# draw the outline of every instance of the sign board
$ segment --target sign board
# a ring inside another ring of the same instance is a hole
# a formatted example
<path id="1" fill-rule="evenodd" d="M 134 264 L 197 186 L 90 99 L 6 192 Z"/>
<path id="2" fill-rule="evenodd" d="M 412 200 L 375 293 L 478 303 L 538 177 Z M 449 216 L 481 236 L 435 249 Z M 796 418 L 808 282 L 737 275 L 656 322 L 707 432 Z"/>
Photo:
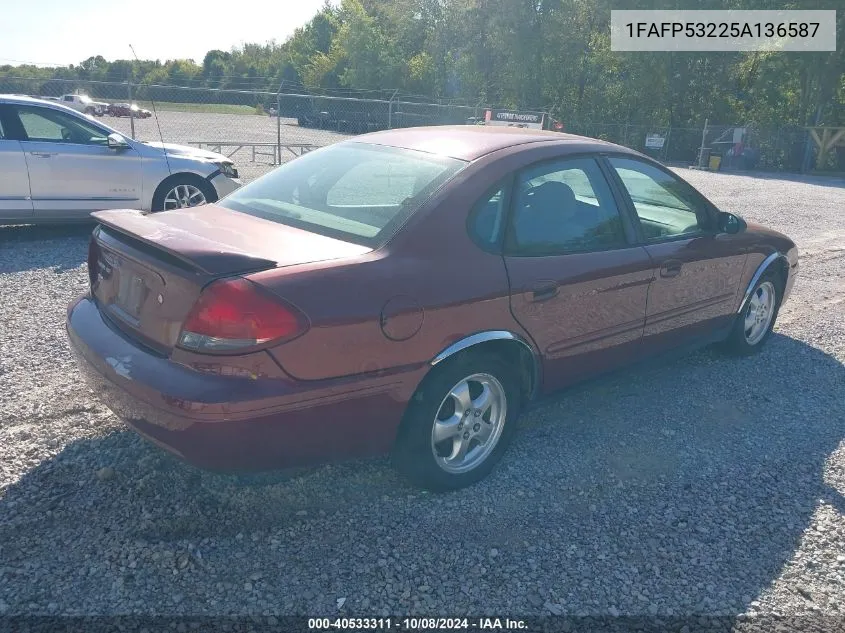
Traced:
<path id="1" fill-rule="evenodd" d="M 485 113 L 485 125 L 517 127 L 524 128 L 539 129 L 543 129 L 544 125 L 544 114 L 540 113 L 511 111 L 509 110 L 487 110 Z"/>
<path id="2" fill-rule="evenodd" d="M 645 147 L 651 149 L 662 149 L 665 143 L 665 137 L 661 135 L 654 134 L 646 135 L 645 143 Z"/>

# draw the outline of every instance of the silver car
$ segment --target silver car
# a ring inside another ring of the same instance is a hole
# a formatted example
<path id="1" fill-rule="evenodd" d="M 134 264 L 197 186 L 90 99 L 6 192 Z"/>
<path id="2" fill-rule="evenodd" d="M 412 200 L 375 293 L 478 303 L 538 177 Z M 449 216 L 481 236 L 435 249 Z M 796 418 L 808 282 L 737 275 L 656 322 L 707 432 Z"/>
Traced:
<path id="1" fill-rule="evenodd" d="M 202 204 L 215 201 L 241 185 L 234 163 L 223 155 L 186 146 L 136 141 L 105 125 L 58 103 L 26 97 L 0 95 L 0 224 L 23 223 L 47 223 L 83 220 L 94 210 L 121 208 L 157 211 Z"/>

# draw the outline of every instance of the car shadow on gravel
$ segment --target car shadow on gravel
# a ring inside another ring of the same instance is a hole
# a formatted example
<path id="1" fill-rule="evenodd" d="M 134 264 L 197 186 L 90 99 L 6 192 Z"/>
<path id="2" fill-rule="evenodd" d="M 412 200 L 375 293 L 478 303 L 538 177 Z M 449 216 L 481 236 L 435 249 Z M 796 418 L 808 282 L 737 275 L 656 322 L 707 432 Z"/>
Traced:
<path id="1" fill-rule="evenodd" d="M 759 357 L 731 360 L 709 349 L 663 365 L 634 370 L 570 390 L 565 397 L 528 414 L 511 450 L 490 478 L 473 487 L 443 496 L 412 489 L 381 459 L 315 468 L 290 476 L 271 474 L 244 479 L 211 474 L 186 466 L 126 431 L 72 443 L 9 486 L 0 499 L 0 565 L 7 582 L 0 584 L 0 601 L 23 611 L 66 599 L 55 595 L 55 582 L 73 585 L 66 608 L 139 608 L 160 613 L 260 613 L 262 600 L 281 613 L 338 613 L 337 597 L 346 597 L 345 613 L 499 613 L 640 614 L 741 613 L 784 572 L 824 506 L 842 514 L 845 504 L 829 466 L 843 438 L 845 368 L 838 360 L 798 340 L 775 334 Z M 257 600 L 244 600 L 243 588 Z"/>
<path id="2" fill-rule="evenodd" d="M 75 269 L 87 261 L 88 241 L 95 225 L 93 222 L 67 225 L 26 225 L 0 226 L 0 273 L 12 273 L 35 269 L 52 268 L 57 272 Z"/>

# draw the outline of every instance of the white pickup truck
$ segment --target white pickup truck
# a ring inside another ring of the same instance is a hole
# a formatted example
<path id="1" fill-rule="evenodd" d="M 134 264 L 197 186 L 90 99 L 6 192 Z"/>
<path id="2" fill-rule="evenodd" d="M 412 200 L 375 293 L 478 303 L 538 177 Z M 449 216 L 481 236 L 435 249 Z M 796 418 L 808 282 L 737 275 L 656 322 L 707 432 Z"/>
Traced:
<path id="1" fill-rule="evenodd" d="M 104 115 L 109 105 L 108 103 L 93 101 L 89 96 L 82 94 L 65 94 L 58 99 L 64 105 L 86 114 L 100 116 Z"/>

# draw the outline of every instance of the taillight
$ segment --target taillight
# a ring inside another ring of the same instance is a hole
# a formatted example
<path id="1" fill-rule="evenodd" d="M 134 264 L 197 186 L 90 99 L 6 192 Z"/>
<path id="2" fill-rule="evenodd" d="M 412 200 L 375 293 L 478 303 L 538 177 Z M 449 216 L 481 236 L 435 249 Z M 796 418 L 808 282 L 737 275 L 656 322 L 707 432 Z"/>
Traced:
<path id="1" fill-rule="evenodd" d="M 258 286 L 243 278 L 214 281 L 201 294 L 185 320 L 178 341 L 180 347 L 197 352 L 231 352 L 272 342 L 279 343 L 301 336 L 308 328 L 307 318 L 300 312 L 280 299 L 262 291 Z"/>

